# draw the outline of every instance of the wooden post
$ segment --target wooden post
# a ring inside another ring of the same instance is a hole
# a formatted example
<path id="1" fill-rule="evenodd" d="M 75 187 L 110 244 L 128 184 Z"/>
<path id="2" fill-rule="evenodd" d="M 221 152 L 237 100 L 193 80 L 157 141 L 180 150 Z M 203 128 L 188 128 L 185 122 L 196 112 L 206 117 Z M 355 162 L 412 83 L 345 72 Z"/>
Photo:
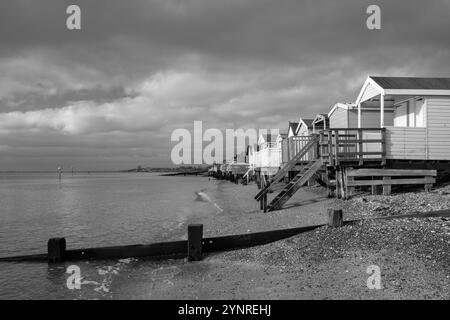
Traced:
<path id="1" fill-rule="evenodd" d="M 385 181 L 389 183 L 390 184 L 383 184 L 383 188 L 382 186 L 383 191 L 383 195 L 390 195 L 391 193 L 391 186 L 390 182 L 391 178 L 389 177 L 383 177 L 383 181 Z"/>
<path id="2" fill-rule="evenodd" d="M 333 191 L 331 187 L 331 185 L 330 172 L 328 167 L 326 167 L 326 171 L 325 176 L 327 188 L 327 196 L 328 198 L 332 198 L 333 196 Z"/>
<path id="3" fill-rule="evenodd" d="M 188 261 L 200 261 L 202 258 L 202 247 L 203 229 L 203 225 L 201 224 L 191 224 L 189 225 L 188 226 Z"/>
<path id="4" fill-rule="evenodd" d="M 336 168 L 335 173 L 335 185 L 336 183 L 335 196 L 336 198 L 340 198 L 341 192 L 340 193 L 341 184 L 340 173 L 339 168 Z"/>
<path id="5" fill-rule="evenodd" d="M 361 128 L 362 127 L 361 122 L 362 124 L 361 113 L 361 103 L 358 103 L 358 128 Z"/>
<path id="6" fill-rule="evenodd" d="M 335 134 L 334 143 L 335 141 L 334 150 L 334 165 L 338 165 L 339 163 L 339 147 L 338 143 L 339 139 L 339 130 L 335 130 Z"/>
<path id="7" fill-rule="evenodd" d="M 263 197 L 263 211 L 266 212 L 267 212 L 267 192 Z"/>
<path id="8" fill-rule="evenodd" d="M 377 185 L 373 185 L 375 184 L 371 185 L 371 193 L 372 195 L 376 195 L 379 194 L 379 186 Z M 372 180 L 374 180 L 374 177 L 372 177 Z"/>
<path id="9" fill-rule="evenodd" d="M 362 156 L 363 150 L 363 138 L 362 129 L 358 129 L 358 148 L 359 166 L 362 166 L 363 164 L 363 154 Z M 360 112 L 360 109 L 359 110 Z"/>
<path id="10" fill-rule="evenodd" d="M 342 210 L 328 209 L 327 213 L 328 219 L 328 226 L 333 227 L 339 227 L 343 225 L 343 212 Z"/>
<path id="11" fill-rule="evenodd" d="M 255 178 L 258 189 L 262 189 L 261 180 L 260 174 L 259 170 L 256 174 L 255 172 Z"/>
<path id="12" fill-rule="evenodd" d="M 260 210 L 264 210 L 264 197 L 263 195 L 260 199 Z M 265 185 L 265 182 L 261 175 L 260 176 L 260 183 L 261 189 L 264 189 Z"/>
<path id="13" fill-rule="evenodd" d="M 333 158 L 332 138 L 332 131 L 330 130 L 328 130 L 328 147 L 329 161 L 329 165 L 332 166 L 334 165 Z"/>
<path id="14" fill-rule="evenodd" d="M 432 188 L 432 184 L 425 184 L 424 186 L 425 192 L 430 192 Z"/>
<path id="15" fill-rule="evenodd" d="M 384 167 L 386 164 L 386 152 L 387 147 L 386 142 L 386 128 L 381 128 L 381 138 L 382 142 L 381 145 L 382 149 L 382 153 L 381 158 L 382 156 L 382 163 L 381 163 Z"/>
<path id="16" fill-rule="evenodd" d="M 341 174 L 341 198 L 345 200 L 347 199 L 346 192 L 346 187 L 347 189 L 346 183 L 345 172 L 344 174 L 345 168 L 341 168 L 340 172 Z"/>
<path id="17" fill-rule="evenodd" d="M 353 196 L 355 189 L 355 187 L 354 186 L 347 186 L 347 193 L 347 197 L 350 198 Z M 354 177 L 351 177 L 347 176 L 347 185 L 348 185 L 348 182 L 352 182 L 354 181 Z"/>
<path id="18" fill-rule="evenodd" d="M 65 238 L 52 238 L 48 240 L 48 262 L 51 263 L 59 263 L 64 261 L 64 259 L 66 248 L 66 242 Z"/>

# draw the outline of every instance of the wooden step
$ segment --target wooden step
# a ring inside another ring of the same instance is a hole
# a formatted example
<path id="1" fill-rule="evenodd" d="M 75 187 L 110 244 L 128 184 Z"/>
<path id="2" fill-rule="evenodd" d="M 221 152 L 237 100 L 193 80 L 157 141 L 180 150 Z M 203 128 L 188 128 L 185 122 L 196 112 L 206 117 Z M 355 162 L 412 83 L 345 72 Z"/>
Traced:
<path id="1" fill-rule="evenodd" d="M 271 185 L 283 179 L 287 172 L 297 164 L 298 160 L 300 160 L 312 147 L 316 147 L 320 136 L 314 136 L 296 155 L 295 157 L 288 162 L 279 170 L 275 176 L 271 178 L 263 189 L 259 191 L 257 195 L 255 196 L 255 200 L 261 200 L 262 196 L 268 193 L 271 188 Z"/>
<path id="2" fill-rule="evenodd" d="M 287 202 L 295 193 L 299 189 L 322 167 L 322 163 L 320 160 L 316 160 L 310 168 L 304 173 L 300 173 L 293 179 L 298 178 L 294 184 L 288 184 L 271 202 L 267 207 L 268 211 L 272 211 L 281 208 L 283 204 Z"/>

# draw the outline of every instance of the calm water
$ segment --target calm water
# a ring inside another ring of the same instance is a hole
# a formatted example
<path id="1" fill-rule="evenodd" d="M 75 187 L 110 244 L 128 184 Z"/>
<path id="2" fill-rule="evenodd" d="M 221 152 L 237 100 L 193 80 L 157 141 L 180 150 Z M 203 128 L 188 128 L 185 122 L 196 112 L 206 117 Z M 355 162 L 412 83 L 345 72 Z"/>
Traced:
<path id="1" fill-rule="evenodd" d="M 185 238 L 187 224 L 218 214 L 218 209 L 212 202 L 203 200 L 196 193 L 211 187 L 212 182 L 203 177 L 165 177 L 147 173 L 79 174 L 72 176 L 66 173 L 60 184 L 55 174 L 38 174 L 0 173 L 0 256 L 5 256 L 35 253 L 45 253 L 47 240 L 53 237 L 66 237 L 68 249 L 84 247 L 148 243 Z M 44 263 L 0 263 L 0 299 L 32 298 L 36 299 L 111 298 L 115 295 L 111 279 L 117 274 L 126 275 L 129 270 L 140 269 L 139 261 L 132 259 L 85 263 L 78 264 L 81 269 L 84 283 L 82 290 L 68 290 L 66 284 L 67 275 L 65 271 L 69 264 L 50 266 Z"/>

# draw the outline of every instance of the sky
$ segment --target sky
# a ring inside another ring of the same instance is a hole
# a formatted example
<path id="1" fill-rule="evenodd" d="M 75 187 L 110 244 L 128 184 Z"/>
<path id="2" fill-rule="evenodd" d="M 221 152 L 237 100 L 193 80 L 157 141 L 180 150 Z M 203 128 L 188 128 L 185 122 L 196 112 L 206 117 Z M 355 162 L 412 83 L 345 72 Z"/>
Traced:
<path id="1" fill-rule="evenodd" d="M 58 165 L 85 170 L 108 170 L 134 168 L 138 165 L 156 167 L 172 166 L 170 154 L 176 142 L 171 142 L 171 133 L 178 128 L 192 130 L 194 121 L 203 121 L 203 129 L 279 128 L 281 132 L 287 132 L 288 122 L 328 112 L 336 102 L 354 102 L 365 79 L 369 75 L 392 76 L 425 76 L 450 77 L 450 0 L 417 1 L 313 0 L 219 0 L 131 0 L 127 1 L 101 0 L 1 0 L 0 5 L 0 170 L 55 170 Z M 67 30 L 66 25 L 66 9 L 71 3 L 81 7 L 81 30 Z M 381 7 L 381 30 L 369 30 L 366 26 L 367 6 L 375 4 Z"/>

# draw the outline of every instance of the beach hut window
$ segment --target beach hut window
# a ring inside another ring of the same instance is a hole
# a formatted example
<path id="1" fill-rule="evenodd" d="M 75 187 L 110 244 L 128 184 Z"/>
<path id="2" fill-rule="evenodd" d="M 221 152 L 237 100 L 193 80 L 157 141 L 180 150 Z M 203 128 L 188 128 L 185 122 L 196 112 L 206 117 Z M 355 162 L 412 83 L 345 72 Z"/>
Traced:
<path id="1" fill-rule="evenodd" d="M 407 102 L 403 102 L 394 109 L 394 127 L 407 127 L 408 125 L 408 119 L 407 114 L 408 116 L 407 107 Z"/>
<path id="2" fill-rule="evenodd" d="M 420 99 L 415 100 L 415 127 L 425 127 L 425 123 L 424 116 L 425 112 L 424 111 L 424 99 L 420 98 Z"/>
<path id="3" fill-rule="evenodd" d="M 417 99 L 412 99 L 401 103 L 396 106 L 394 110 L 394 127 L 425 127 L 424 112 L 424 100 L 421 98 Z"/>

